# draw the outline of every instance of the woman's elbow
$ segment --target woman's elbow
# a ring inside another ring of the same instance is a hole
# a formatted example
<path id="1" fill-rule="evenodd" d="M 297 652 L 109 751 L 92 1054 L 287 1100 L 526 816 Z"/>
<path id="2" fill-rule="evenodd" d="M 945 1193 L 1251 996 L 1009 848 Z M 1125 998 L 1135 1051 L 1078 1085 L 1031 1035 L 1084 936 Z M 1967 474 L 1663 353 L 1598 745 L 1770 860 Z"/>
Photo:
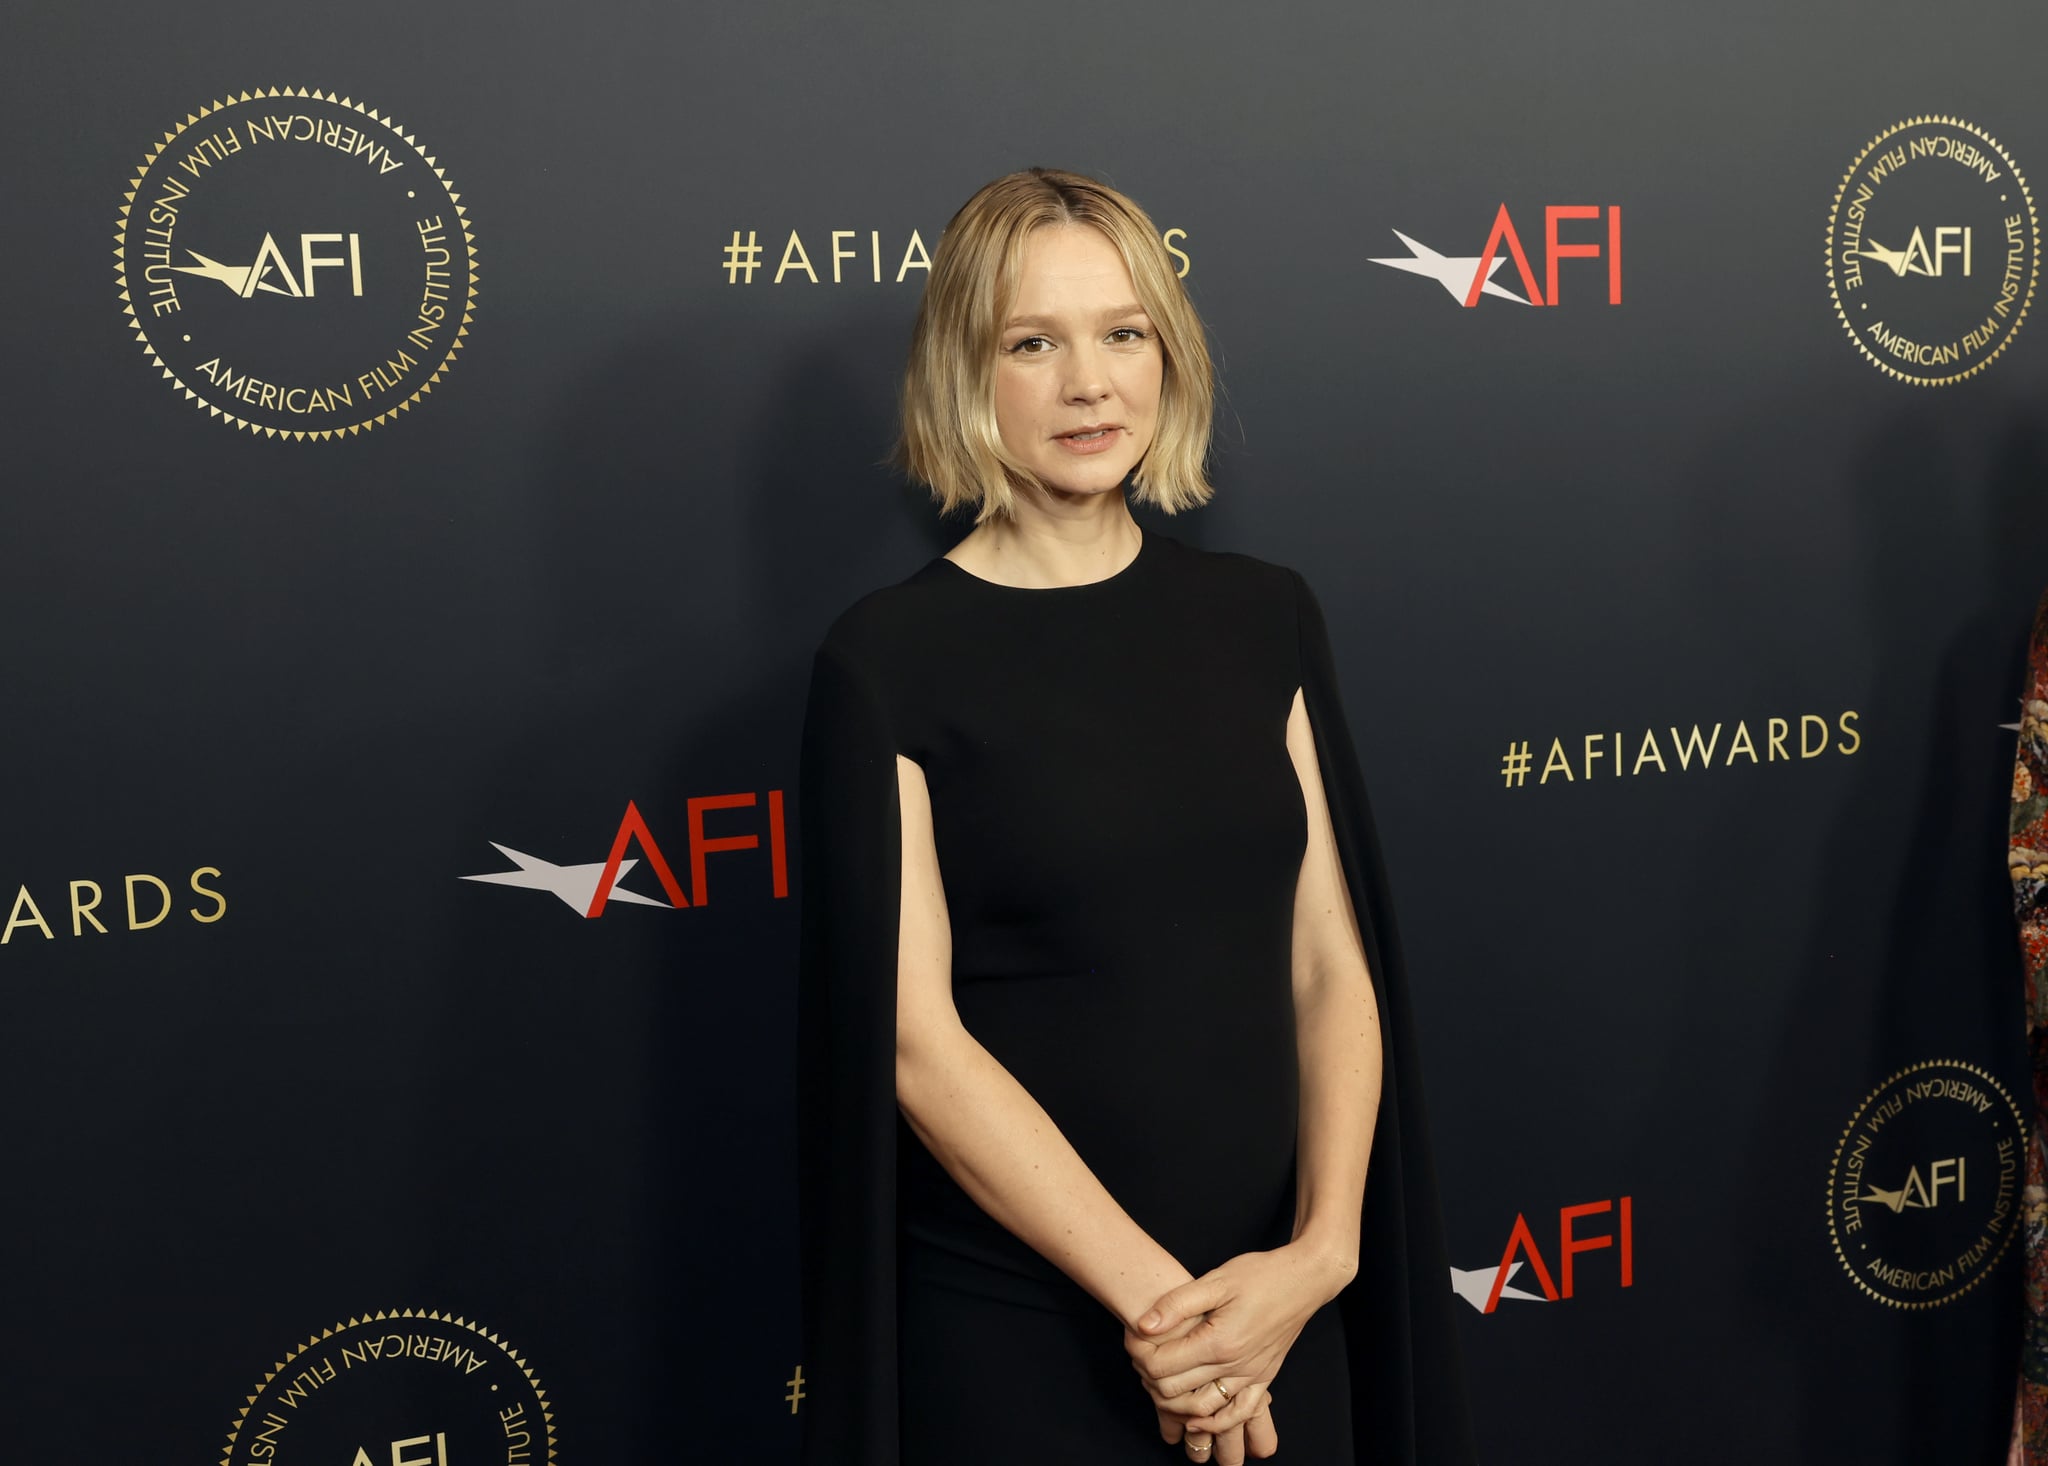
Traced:
<path id="1" fill-rule="evenodd" d="M 950 1053 L 964 1032 L 955 1017 L 900 1012 L 896 1026 L 895 1061 L 895 1091 L 899 1106 L 907 1115 L 916 1116 L 929 1102 L 928 1097 L 940 1086 Z"/>

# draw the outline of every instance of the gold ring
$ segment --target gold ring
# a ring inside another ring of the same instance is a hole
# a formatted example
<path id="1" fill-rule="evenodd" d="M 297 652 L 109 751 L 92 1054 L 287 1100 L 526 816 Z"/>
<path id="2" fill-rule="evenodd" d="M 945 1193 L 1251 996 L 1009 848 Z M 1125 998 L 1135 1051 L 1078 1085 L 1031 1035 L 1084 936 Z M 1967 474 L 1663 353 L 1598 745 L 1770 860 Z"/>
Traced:
<path id="1" fill-rule="evenodd" d="M 1231 1392 L 1226 1389 L 1220 1378 L 1212 1382 L 1213 1386 L 1219 1390 L 1226 1402 L 1230 1401 L 1233 1397 Z"/>
<path id="2" fill-rule="evenodd" d="M 1207 1452 L 1211 1447 L 1211 1442 L 1206 1442 L 1199 1445 L 1189 1443 L 1188 1450 L 1199 1452 Z"/>

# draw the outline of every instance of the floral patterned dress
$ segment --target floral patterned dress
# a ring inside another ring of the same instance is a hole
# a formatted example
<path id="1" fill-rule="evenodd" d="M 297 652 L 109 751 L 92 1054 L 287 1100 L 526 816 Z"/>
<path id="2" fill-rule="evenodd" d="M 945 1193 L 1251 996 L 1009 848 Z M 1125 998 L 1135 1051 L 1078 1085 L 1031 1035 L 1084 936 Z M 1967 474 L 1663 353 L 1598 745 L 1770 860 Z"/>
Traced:
<path id="1" fill-rule="evenodd" d="M 2026 1311 L 2012 1461 L 2023 1466 L 2048 1466 L 2048 1148 L 2048 975 L 2048 596 L 2044 596 L 2034 620 L 2013 780 L 2008 859 L 2021 940 L 2034 1104 L 2023 1203 Z"/>

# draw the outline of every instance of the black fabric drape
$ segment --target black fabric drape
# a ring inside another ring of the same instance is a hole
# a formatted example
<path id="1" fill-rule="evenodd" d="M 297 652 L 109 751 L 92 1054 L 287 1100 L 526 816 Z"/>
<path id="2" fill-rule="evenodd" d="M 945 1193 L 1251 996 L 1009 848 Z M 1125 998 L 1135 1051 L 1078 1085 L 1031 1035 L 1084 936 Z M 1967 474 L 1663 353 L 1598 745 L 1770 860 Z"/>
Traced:
<path id="1" fill-rule="evenodd" d="M 1475 1460 L 1434 1165 L 1422 1091 L 1420 1055 L 1388 882 L 1369 801 L 1346 723 L 1324 619 L 1314 597 L 1297 576 L 1303 689 L 1335 834 L 1380 1008 L 1384 1057 L 1380 1105 L 1364 1200 L 1358 1277 L 1339 1297 L 1352 1361 L 1354 1430 L 1360 1465 L 1462 1466 Z"/>
<path id="2" fill-rule="evenodd" d="M 897 1462 L 896 1243 L 896 1156 L 900 1125 L 894 1083 L 896 967 L 900 919 L 901 835 L 894 744 L 875 691 L 828 645 L 815 659 L 803 737 L 799 797 L 802 920 L 799 1001 L 799 1182 L 807 1394 L 803 1460 L 808 1466 L 895 1466 Z"/>

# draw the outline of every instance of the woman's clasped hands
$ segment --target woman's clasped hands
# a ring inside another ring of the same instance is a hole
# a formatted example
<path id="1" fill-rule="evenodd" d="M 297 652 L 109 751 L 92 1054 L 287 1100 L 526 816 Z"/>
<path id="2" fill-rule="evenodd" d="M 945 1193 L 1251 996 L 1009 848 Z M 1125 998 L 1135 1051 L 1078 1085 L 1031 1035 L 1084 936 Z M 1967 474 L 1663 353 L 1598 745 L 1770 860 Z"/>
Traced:
<path id="1" fill-rule="evenodd" d="M 1349 1281 L 1353 1268 L 1330 1261 L 1298 1243 L 1271 1251 L 1244 1254 L 1166 1293 L 1125 1334 L 1125 1346 L 1159 1416 L 1162 1439 L 1183 1444 L 1191 1461 L 1240 1466 L 1248 1454 L 1262 1459 L 1276 1454 L 1278 1443 L 1270 1390 L 1284 1360 L 1309 1319 Z"/>

